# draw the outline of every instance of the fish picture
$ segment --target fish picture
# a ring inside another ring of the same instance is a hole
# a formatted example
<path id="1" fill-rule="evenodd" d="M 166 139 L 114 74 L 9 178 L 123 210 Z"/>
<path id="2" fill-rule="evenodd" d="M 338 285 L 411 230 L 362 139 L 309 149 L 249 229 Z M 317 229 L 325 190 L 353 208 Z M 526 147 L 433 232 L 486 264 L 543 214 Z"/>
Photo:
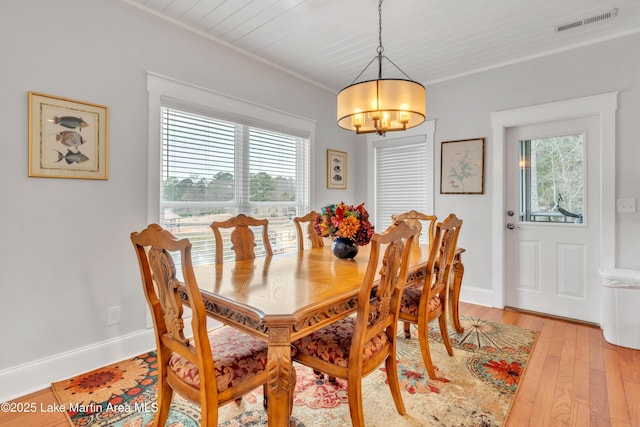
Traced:
<path id="1" fill-rule="evenodd" d="M 92 179 L 108 180 L 108 116 L 109 110 L 107 106 L 30 91 L 28 95 L 29 113 L 29 177 Z"/>
<path id="2" fill-rule="evenodd" d="M 77 129 L 82 132 L 82 128 L 90 125 L 84 121 L 81 117 L 68 116 L 64 116 L 60 117 L 56 116 L 49 120 L 49 121 L 55 124 L 57 124 L 67 128 L 73 129 Z"/>
<path id="3" fill-rule="evenodd" d="M 345 152 L 328 149 L 327 152 L 327 188 L 340 189 L 347 189 L 347 153 Z"/>
<path id="4" fill-rule="evenodd" d="M 88 161 L 90 158 L 80 152 L 81 151 L 74 152 L 68 149 L 66 155 L 57 150 L 55 150 L 58 154 L 58 159 L 56 163 L 61 161 L 64 159 L 69 166 L 73 163 L 82 163 Z"/>
<path id="5" fill-rule="evenodd" d="M 56 141 L 61 142 L 65 146 L 77 149 L 81 145 L 85 143 L 85 141 L 81 135 L 77 132 L 73 131 L 63 131 L 56 134 Z"/>
<path id="6" fill-rule="evenodd" d="M 53 150 L 57 153 L 57 159 L 53 163 L 59 163 L 64 160 L 67 165 L 80 164 L 88 161 L 91 158 L 79 151 L 79 147 L 86 142 L 80 133 L 83 127 L 87 127 L 90 125 L 80 117 L 64 115 L 66 116 L 55 116 L 48 122 L 70 129 L 78 129 L 78 133 L 74 130 L 68 131 L 61 131 L 55 134 L 55 140 L 68 148 L 66 154 L 56 149 Z"/>

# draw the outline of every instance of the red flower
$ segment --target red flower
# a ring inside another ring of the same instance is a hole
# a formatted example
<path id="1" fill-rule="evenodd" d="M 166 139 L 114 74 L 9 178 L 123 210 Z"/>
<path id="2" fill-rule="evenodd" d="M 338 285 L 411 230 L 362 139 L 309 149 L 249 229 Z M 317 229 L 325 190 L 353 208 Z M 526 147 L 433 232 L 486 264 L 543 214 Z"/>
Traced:
<path id="1" fill-rule="evenodd" d="M 518 362 L 512 362 L 510 363 L 504 360 L 497 361 L 495 360 L 491 360 L 487 363 L 482 364 L 486 369 L 487 373 L 495 380 L 503 382 L 507 386 L 513 387 L 518 384 L 522 373 L 522 365 Z"/>

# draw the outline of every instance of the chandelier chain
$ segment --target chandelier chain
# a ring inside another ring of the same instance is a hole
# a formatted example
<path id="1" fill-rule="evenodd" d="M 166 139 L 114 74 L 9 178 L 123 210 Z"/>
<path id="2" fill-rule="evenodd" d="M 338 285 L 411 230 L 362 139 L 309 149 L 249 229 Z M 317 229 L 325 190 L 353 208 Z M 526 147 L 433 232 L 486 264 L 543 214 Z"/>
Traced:
<path id="1" fill-rule="evenodd" d="M 378 54 L 381 55 L 384 50 L 384 48 L 382 44 L 382 4 L 383 0 L 380 0 L 378 9 L 379 15 L 379 45 L 377 49 Z"/>

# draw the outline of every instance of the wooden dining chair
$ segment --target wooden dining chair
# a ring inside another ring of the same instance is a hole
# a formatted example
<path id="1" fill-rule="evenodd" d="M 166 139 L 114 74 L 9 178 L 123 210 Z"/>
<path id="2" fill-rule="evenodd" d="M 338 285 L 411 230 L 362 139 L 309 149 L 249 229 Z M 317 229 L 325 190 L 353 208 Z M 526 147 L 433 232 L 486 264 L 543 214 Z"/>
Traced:
<path id="1" fill-rule="evenodd" d="M 353 427 L 361 427 L 365 426 L 362 405 L 362 378 L 375 371 L 384 360 L 391 393 L 397 410 L 403 416 L 406 412 L 399 387 L 396 357 L 396 341 L 399 305 L 403 287 L 406 282 L 410 249 L 417 230 L 402 222 L 396 222 L 381 234 L 375 233 L 371 241 L 371 248 L 367 268 L 358 296 L 356 315 L 342 319 L 294 342 L 296 353 L 293 360 L 329 375 L 347 380 L 348 396 L 351 419 Z"/>
<path id="2" fill-rule="evenodd" d="M 165 426 L 174 391 L 183 397 L 201 406 L 201 426 L 218 426 L 218 407 L 237 399 L 267 382 L 267 344 L 236 329 L 226 326 L 209 332 L 204 304 L 194 274 L 191 258 L 191 244 L 188 239 L 177 239 L 169 232 L 156 224 L 151 224 L 144 231 L 130 234 L 137 256 L 145 295 L 153 318 L 158 360 L 158 406 L 153 426 Z M 191 322 L 193 338 L 186 338 L 184 334 L 183 303 L 178 293 L 183 291 L 187 294 L 192 312 Z M 183 289 L 176 276 L 176 269 L 172 256 L 174 252 L 180 254 L 184 284 Z"/>
<path id="3" fill-rule="evenodd" d="M 433 319 L 438 319 L 443 341 L 450 357 L 454 355 L 450 342 L 448 332 L 446 314 L 446 306 L 449 295 L 449 288 L 448 283 L 455 253 L 458 236 L 462 225 L 462 220 L 458 219 L 454 214 L 450 214 L 443 222 L 437 224 L 433 243 L 430 248 L 430 254 L 427 262 L 424 286 L 420 287 L 408 287 L 404 289 L 401 301 L 399 319 L 405 322 L 405 337 L 410 338 L 409 324 L 417 324 L 419 344 L 425 365 L 430 378 L 435 379 L 435 372 L 430 353 L 428 337 L 429 324 Z"/>
<path id="4" fill-rule="evenodd" d="M 303 216 L 293 218 L 297 233 L 298 250 L 303 251 L 305 247 L 305 240 L 309 240 L 312 248 L 320 247 L 324 247 L 324 239 L 314 231 L 314 224 L 319 213 L 315 211 L 311 211 Z M 306 223 L 305 230 L 301 227 Z"/>
<path id="5" fill-rule="evenodd" d="M 423 227 L 423 222 L 428 223 L 428 239 L 429 247 L 431 247 L 433 241 L 435 225 L 436 224 L 437 216 L 433 215 L 427 215 L 415 210 L 411 210 L 404 213 L 391 215 L 394 222 L 397 220 L 403 220 L 409 224 L 409 225 L 418 229 L 418 234 L 416 239 L 414 240 L 414 244 L 419 245 Z"/>
<path id="6" fill-rule="evenodd" d="M 465 329 L 461 326 L 459 311 L 459 299 L 464 271 L 464 266 L 462 262 L 461 255 L 466 249 L 459 247 L 456 250 L 452 267 L 453 273 L 450 278 L 449 289 L 449 316 L 457 333 L 463 333 Z M 404 220 L 421 231 L 423 227 L 422 222 L 428 223 L 428 236 L 429 248 L 433 245 L 434 234 L 437 217 L 434 215 L 427 215 L 415 210 L 412 210 L 404 213 L 391 215 L 393 220 L 401 219 Z M 410 332 L 409 323 L 405 323 L 405 334 L 410 338 Z M 420 231 L 418 237 L 413 242 L 419 246 Z"/>
<path id="7" fill-rule="evenodd" d="M 235 257 L 236 261 L 256 258 L 254 250 L 256 246 L 254 233 L 250 227 L 262 227 L 262 239 L 264 251 L 266 256 L 272 256 L 273 253 L 269 239 L 268 230 L 269 221 L 266 219 L 258 219 L 241 214 L 236 216 L 223 221 L 215 221 L 210 224 L 215 237 L 216 251 L 215 259 L 217 264 L 223 263 L 224 246 L 222 235 L 220 229 L 227 229 L 234 228 L 230 235 L 231 244 L 231 248 L 235 253 Z"/>

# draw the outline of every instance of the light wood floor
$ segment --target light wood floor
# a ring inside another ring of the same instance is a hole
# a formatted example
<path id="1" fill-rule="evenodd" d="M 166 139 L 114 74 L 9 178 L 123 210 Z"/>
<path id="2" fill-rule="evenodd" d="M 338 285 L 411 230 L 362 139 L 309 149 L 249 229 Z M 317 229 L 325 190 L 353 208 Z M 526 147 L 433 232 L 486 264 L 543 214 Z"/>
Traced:
<path id="1" fill-rule="evenodd" d="M 640 426 L 640 351 L 615 346 L 606 342 L 599 328 L 533 315 L 466 304 L 461 304 L 461 313 L 540 331 L 539 336 L 505 426 L 532 426 Z M 67 420 L 62 413 L 45 413 L 38 411 L 32 414 L 12 414 L 0 412 L 0 426 L 7 427 L 38 426 L 67 426 Z M 19 398 L 18 402 L 35 403 L 38 408 L 57 403 L 50 388 Z"/>

